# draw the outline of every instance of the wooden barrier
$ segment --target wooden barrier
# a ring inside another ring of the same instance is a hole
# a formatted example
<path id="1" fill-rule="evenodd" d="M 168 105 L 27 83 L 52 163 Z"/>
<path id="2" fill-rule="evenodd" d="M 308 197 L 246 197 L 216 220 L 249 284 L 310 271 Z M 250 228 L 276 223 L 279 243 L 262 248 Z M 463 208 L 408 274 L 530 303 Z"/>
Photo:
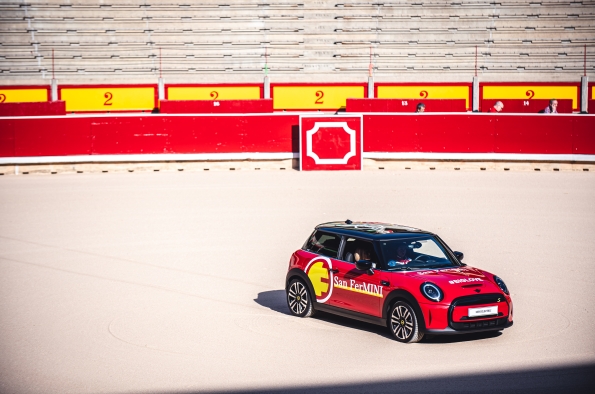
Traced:
<path id="1" fill-rule="evenodd" d="M 255 100 L 194 100 L 190 101 L 182 100 L 160 100 L 160 113 L 178 114 L 187 113 L 269 113 L 273 112 L 273 99 L 257 99 Z"/>
<path id="2" fill-rule="evenodd" d="M 412 113 L 416 112 L 417 105 L 422 102 L 425 106 L 425 112 L 466 112 L 466 99 L 413 99 L 409 100 L 395 99 L 347 99 L 346 112 L 383 112 Z"/>
<path id="3" fill-rule="evenodd" d="M 275 114 L 202 115 L 168 115 L 160 114 L 99 116 L 13 117 L 0 118 L 0 157 L 149 154 L 178 153 L 221 153 L 254 152 L 297 153 L 299 149 L 299 114 Z M 547 115 L 435 114 L 429 113 L 424 115 L 412 114 L 363 114 L 363 141 L 364 153 L 377 152 L 391 154 L 406 152 L 447 153 L 492 153 L 560 155 L 595 155 L 595 115 Z"/>
<path id="4" fill-rule="evenodd" d="M 66 113 L 64 101 L 57 101 L 53 102 L 23 102 L 25 103 L 15 102 L 0 104 L 0 116 L 38 116 L 59 115 L 63 115 Z"/>
<path id="5" fill-rule="evenodd" d="M 549 100 L 545 99 L 517 100 L 519 99 L 486 100 L 484 99 L 481 104 L 482 112 L 488 112 L 490 108 L 492 108 L 497 101 L 501 101 L 504 105 L 502 113 L 541 113 L 545 108 L 549 106 Z M 572 99 L 559 99 L 558 102 L 557 113 L 564 113 L 568 114 L 572 113 Z"/>

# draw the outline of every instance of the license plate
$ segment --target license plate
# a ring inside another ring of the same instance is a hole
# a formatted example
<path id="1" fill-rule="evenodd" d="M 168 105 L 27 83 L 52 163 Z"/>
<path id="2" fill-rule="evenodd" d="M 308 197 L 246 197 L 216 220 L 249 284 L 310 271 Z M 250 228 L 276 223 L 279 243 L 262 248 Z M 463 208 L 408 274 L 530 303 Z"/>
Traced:
<path id="1" fill-rule="evenodd" d="M 498 306 L 492 306 L 488 307 L 474 308 L 469 308 L 468 311 L 468 316 L 471 317 L 483 316 L 496 315 L 498 314 Z"/>

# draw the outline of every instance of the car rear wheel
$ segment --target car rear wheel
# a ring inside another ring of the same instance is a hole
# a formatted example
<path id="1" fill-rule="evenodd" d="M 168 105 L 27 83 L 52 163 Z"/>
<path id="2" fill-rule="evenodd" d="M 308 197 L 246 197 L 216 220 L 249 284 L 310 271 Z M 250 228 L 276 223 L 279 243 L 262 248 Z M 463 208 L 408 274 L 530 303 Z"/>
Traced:
<path id="1" fill-rule="evenodd" d="M 417 315 L 411 305 L 403 301 L 398 301 L 391 307 L 389 314 L 388 325 L 391 333 L 397 341 L 405 343 L 414 343 L 418 342 L 422 339 L 424 334 L 420 332 Z"/>
<path id="2" fill-rule="evenodd" d="M 287 300 L 288 306 L 292 314 L 299 317 L 311 317 L 314 313 L 313 304 L 307 287 L 303 281 L 299 279 L 293 279 L 290 284 L 287 291 Z"/>

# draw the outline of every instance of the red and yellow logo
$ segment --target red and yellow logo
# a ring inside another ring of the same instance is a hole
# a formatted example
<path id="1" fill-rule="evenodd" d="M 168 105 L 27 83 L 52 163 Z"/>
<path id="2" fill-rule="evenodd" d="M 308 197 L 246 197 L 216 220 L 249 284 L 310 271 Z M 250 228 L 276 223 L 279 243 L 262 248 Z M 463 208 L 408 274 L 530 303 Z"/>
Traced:
<path id="1" fill-rule="evenodd" d="M 305 271 L 313 286 L 317 302 L 322 303 L 326 302 L 331 296 L 333 288 L 333 281 L 332 264 L 329 258 L 323 257 L 316 257 L 309 262 L 305 269 Z"/>

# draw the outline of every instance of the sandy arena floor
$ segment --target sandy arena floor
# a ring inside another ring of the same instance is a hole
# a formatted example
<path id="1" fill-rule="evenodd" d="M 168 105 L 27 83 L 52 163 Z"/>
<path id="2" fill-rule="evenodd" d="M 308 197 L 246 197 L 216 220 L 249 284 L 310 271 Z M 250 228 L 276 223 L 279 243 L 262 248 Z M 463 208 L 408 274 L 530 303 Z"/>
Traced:
<path id="1" fill-rule="evenodd" d="M 595 384 L 595 172 L 376 171 L 331 173 L 264 171 L 235 171 L 33 175 L 0 178 L 0 393 L 187 393 L 207 391 L 300 392 L 504 392 L 588 392 Z M 437 232 L 454 249 L 465 252 L 465 263 L 495 272 L 506 281 L 515 302 L 515 325 L 500 335 L 471 335 L 431 339 L 409 346 L 392 341 L 384 328 L 323 314 L 305 320 L 288 315 L 283 287 L 289 257 L 304 241 L 318 222 L 349 219 L 400 223 Z"/>

